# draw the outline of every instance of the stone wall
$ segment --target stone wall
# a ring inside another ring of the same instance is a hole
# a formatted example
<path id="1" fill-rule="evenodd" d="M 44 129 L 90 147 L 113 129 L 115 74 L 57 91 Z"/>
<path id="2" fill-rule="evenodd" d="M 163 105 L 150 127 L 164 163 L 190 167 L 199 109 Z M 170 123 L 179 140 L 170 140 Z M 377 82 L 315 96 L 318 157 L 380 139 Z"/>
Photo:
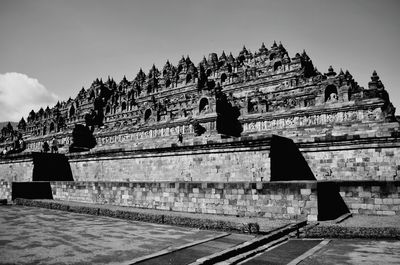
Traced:
<path id="1" fill-rule="evenodd" d="M 13 181 L 19 182 L 30 181 L 32 180 L 33 168 L 33 163 L 32 156 L 28 155 L 13 155 L 6 159 L 0 159 L 0 180 Z"/>
<path id="2" fill-rule="evenodd" d="M 70 157 L 70 165 L 75 181 L 218 181 L 222 182 L 241 181 L 259 181 L 263 180 L 268 181 L 270 177 L 270 162 L 268 150 L 243 150 L 221 149 L 223 150 L 205 151 L 200 150 L 186 151 L 179 150 L 162 153 L 151 152 L 151 154 L 139 153 L 126 153 L 122 152 L 115 154 L 107 155 L 103 155 L 99 157 L 79 158 Z"/>
<path id="3" fill-rule="evenodd" d="M 6 199 L 10 202 L 12 199 L 12 183 L 8 181 L 0 180 L 0 199 Z"/>
<path id="4" fill-rule="evenodd" d="M 338 182 L 340 189 L 340 193 L 352 214 L 369 215 L 400 215 L 400 181 L 348 181 L 346 182 Z"/>
<path id="5" fill-rule="evenodd" d="M 306 149 L 302 149 L 302 153 L 313 172 L 317 180 L 386 180 L 391 181 L 400 179 L 400 148 L 396 148 L 398 142 L 394 145 L 376 146 L 370 144 L 366 145 L 347 146 L 324 148 L 318 150 Z M 346 148 L 350 150 L 343 150 Z"/>
<path id="6" fill-rule="evenodd" d="M 224 139 L 205 138 L 199 137 L 194 141 L 190 141 L 179 144 L 174 143 L 166 147 L 147 149 L 140 147 L 125 149 L 121 148 L 102 150 L 96 150 L 84 153 L 68 154 L 74 181 L 214 181 L 221 182 L 244 181 L 270 181 L 270 160 L 269 156 L 270 138 L 263 136 L 247 136 L 247 137 Z M 309 165 L 317 180 L 398 180 L 400 171 L 400 138 L 394 138 L 349 139 L 339 140 L 334 138 L 323 141 L 311 143 L 298 143 L 299 148 Z M 33 165 L 31 156 L 27 154 L 22 156 L 15 155 L 7 159 L 0 159 L 0 179 L 14 181 L 30 181 L 32 177 Z M 290 167 L 290 160 L 286 163 Z"/>
<path id="7" fill-rule="evenodd" d="M 70 163 L 75 180 L 84 181 L 91 181 L 95 180 L 106 181 L 224 181 L 269 181 L 270 175 L 269 143 L 254 137 L 241 138 L 242 143 L 229 142 L 220 147 L 221 140 L 207 150 L 202 144 L 166 149 L 158 149 L 143 151 L 120 152 L 99 154 L 98 156 L 70 156 Z M 318 181 L 319 180 L 396 180 L 400 178 L 400 142 L 396 137 L 385 143 L 369 140 L 326 141 L 315 144 L 299 144 L 300 149 Z M 246 139 L 247 143 L 243 144 L 243 139 Z M 288 167 L 291 161 L 287 161 Z"/>
<path id="8" fill-rule="evenodd" d="M 53 197 L 57 200 L 74 201 L 134 207 L 197 213 L 220 214 L 238 216 L 261 217 L 273 219 L 297 219 L 306 218 L 313 221 L 317 221 L 317 207 L 316 182 L 267 182 L 234 182 L 228 183 L 212 182 L 98 182 L 52 182 Z"/>

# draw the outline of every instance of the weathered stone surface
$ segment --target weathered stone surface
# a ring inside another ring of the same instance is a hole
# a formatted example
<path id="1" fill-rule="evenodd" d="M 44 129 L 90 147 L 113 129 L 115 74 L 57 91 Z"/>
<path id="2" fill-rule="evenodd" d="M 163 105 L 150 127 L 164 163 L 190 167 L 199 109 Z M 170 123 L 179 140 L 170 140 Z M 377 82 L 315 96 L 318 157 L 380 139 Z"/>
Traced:
<path id="1" fill-rule="evenodd" d="M 351 181 L 347 182 L 343 181 L 338 183 L 340 190 L 340 194 L 350 210 L 352 214 L 367 215 L 400 215 L 400 181 Z"/>
<path id="2" fill-rule="evenodd" d="M 337 73 L 331 67 L 325 75 L 315 69 L 311 60 L 305 52 L 290 58 L 285 48 L 281 45 L 274 45 L 268 50 L 263 46 L 260 51 L 253 54 L 246 49 L 242 50 L 237 57 L 211 54 L 208 59 L 203 59 L 196 67 L 189 57 L 181 59 L 176 67 L 167 62 L 161 71 L 153 65 L 147 75 L 141 70 L 131 81 L 125 77 L 118 83 L 111 78 L 104 82 L 97 78 L 87 90 L 83 88 L 74 99 L 57 103 L 54 107 L 30 112 L 26 122 L 23 118 L 19 124 L 17 133 L 10 125 L 2 131 L 0 148 L 10 147 L 16 135 L 21 132 L 25 139 L 28 150 L 40 150 L 44 141 L 51 143 L 54 136 L 65 151 L 72 142 L 72 128 L 77 124 L 84 124 L 94 132 L 99 149 L 120 148 L 154 148 L 174 144 L 186 144 L 190 142 L 196 142 L 199 134 L 194 127 L 203 127 L 202 136 L 212 137 L 219 133 L 232 136 L 266 135 L 275 134 L 291 138 L 296 142 L 321 142 L 335 140 L 392 137 L 399 136 L 400 127 L 394 116 L 394 108 L 390 101 L 388 93 L 375 71 L 372 76 L 367 89 L 360 87 L 348 71 Z"/>
<path id="3" fill-rule="evenodd" d="M 0 199 L 5 199 L 10 202 L 11 202 L 12 196 L 12 186 L 11 188 L 12 183 L 8 181 L 6 181 L 0 180 Z"/>
<path id="4" fill-rule="evenodd" d="M 16 199 L 15 202 L 18 205 L 28 206 L 83 213 L 131 220 L 157 223 L 191 227 L 199 229 L 206 229 L 247 233 L 267 232 L 291 223 L 287 220 L 269 221 L 266 219 L 262 219 L 262 229 L 258 223 L 254 223 L 254 219 L 223 216 L 219 217 L 201 214 L 185 214 L 167 211 L 152 211 L 128 207 L 118 207 L 109 205 L 89 204 L 73 202 L 61 201 L 35 200 L 21 199 Z"/>
<path id="5" fill-rule="evenodd" d="M 375 71 L 367 88 L 360 87 L 348 71 L 337 74 L 332 67 L 325 75 L 319 72 L 305 52 L 290 58 L 284 47 L 275 43 L 269 51 L 264 45 L 255 55 L 244 48 L 237 57 L 212 54 L 196 67 L 189 58 L 182 58 L 176 67 L 167 62 L 161 72 L 154 65 L 147 75 L 141 70 L 132 81 L 125 78 L 118 84 L 111 78 L 105 82 L 97 79 L 87 90 L 82 89 L 76 97 L 53 107 L 30 112 L 26 122 L 22 119 L 16 132 L 11 126 L 2 131 L 0 150 L 15 144 L 15 136 L 22 132 L 28 151 L 40 150 L 45 141 L 50 143 L 54 137 L 61 144 L 60 152 L 67 152 L 72 140 L 72 128 L 77 124 L 84 124 L 92 131 L 98 145 L 87 152 L 67 154 L 75 182 L 52 183 L 54 196 L 59 199 L 101 203 L 186 212 L 288 219 L 306 216 L 310 222 L 318 219 L 316 188 L 281 183 L 270 186 L 270 139 L 273 134 L 291 138 L 299 148 L 317 180 L 349 181 L 360 180 L 386 181 L 388 186 L 351 183 L 340 186 L 340 193 L 353 214 L 399 215 L 398 190 L 394 190 L 400 169 L 400 126 L 388 94 Z M 0 196 L 10 198 L 10 182 L 31 181 L 33 167 L 29 152 L 21 155 L 9 154 L 0 158 Z M 91 209 L 74 208 L 70 210 L 87 212 Z M 126 213 L 104 212 L 110 216 Z M 139 217 L 129 214 L 132 219 Z"/>
<path id="6" fill-rule="evenodd" d="M 265 217 L 271 219 L 299 219 L 314 218 L 317 214 L 316 182 L 287 183 L 283 182 L 269 183 L 264 183 L 262 189 L 256 189 L 256 183 L 239 182 L 223 183 L 191 182 L 135 182 L 100 182 L 51 182 L 54 200 L 73 201 L 102 204 L 106 204 L 173 211 L 230 215 L 252 217 Z M 106 210 L 105 215 L 116 216 L 129 214 L 123 218 L 135 220 L 139 218 L 135 214 L 118 212 L 112 213 Z M 80 212 L 84 213 L 90 211 L 80 207 L 76 209 L 70 207 L 70 211 Z M 307 190 L 307 194 L 301 194 L 299 190 Z M 210 188 L 212 186 L 221 186 L 221 189 Z"/>

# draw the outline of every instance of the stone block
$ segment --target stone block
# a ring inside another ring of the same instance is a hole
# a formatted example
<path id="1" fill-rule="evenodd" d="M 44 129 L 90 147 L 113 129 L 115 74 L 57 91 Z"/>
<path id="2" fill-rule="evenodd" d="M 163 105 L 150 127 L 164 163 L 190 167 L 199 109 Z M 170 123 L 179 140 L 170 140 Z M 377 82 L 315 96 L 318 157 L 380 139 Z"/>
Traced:
<path id="1" fill-rule="evenodd" d="M 311 193 L 311 189 L 300 189 L 300 194 L 303 195 L 310 195 Z"/>
<path id="2" fill-rule="evenodd" d="M 318 219 L 317 215 L 315 215 L 309 214 L 307 217 L 307 221 L 311 222 L 315 222 L 319 220 Z"/>
<path id="3" fill-rule="evenodd" d="M 394 211 L 381 211 L 381 214 L 384 215 L 396 215 L 396 212 Z"/>
<path id="4" fill-rule="evenodd" d="M 383 199 L 382 198 L 382 203 L 387 205 L 392 204 L 393 204 L 393 199 L 387 198 Z"/>

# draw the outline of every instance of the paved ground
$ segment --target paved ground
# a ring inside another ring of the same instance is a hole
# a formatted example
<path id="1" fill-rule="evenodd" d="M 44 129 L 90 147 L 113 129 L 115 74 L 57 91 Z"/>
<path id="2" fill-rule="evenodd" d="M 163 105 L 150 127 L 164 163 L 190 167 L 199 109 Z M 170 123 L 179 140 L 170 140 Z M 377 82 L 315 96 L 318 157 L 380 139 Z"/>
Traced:
<path id="1" fill-rule="evenodd" d="M 330 241 L 329 243 L 311 256 L 302 261 L 299 265 L 314 265 L 347 264 L 374 265 L 378 264 L 387 265 L 396 265 L 400 264 L 400 241 L 396 240 L 390 241 L 381 240 L 355 239 L 340 239 Z"/>
<path id="2" fill-rule="evenodd" d="M 247 235 L 239 234 L 231 234 L 231 235 L 213 240 L 174 252 L 138 263 L 136 264 L 145 265 L 182 265 L 189 264 L 196 261 L 198 259 L 224 250 L 235 246 L 248 240 L 252 239 L 252 237 Z"/>
<path id="3" fill-rule="evenodd" d="M 37 200 L 17 199 L 16 202 L 19 205 L 32 206 L 42 208 L 47 208 L 72 212 L 83 213 L 88 213 L 92 214 L 138 221 L 161 223 L 173 225 L 186 226 L 203 229 L 229 231 L 233 232 L 246 231 L 250 223 L 258 223 L 261 233 L 267 233 L 282 226 L 297 222 L 301 220 L 270 220 L 266 218 L 254 217 L 243 217 L 224 215 L 209 214 L 169 211 L 165 210 L 138 208 L 132 207 L 118 206 L 106 204 L 96 204 L 70 201 L 48 200 Z"/>
<path id="4" fill-rule="evenodd" d="M 239 264 L 248 265 L 256 265 L 260 264 L 267 265 L 282 265 L 286 264 L 295 265 L 326 265 L 347 264 L 378 265 L 395 265 L 400 264 L 400 241 L 396 240 L 381 240 L 359 239 L 347 239 L 319 240 L 315 239 L 309 240 L 292 239 L 287 242 L 249 259 Z"/>
<path id="5" fill-rule="evenodd" d="M 122 220 L 113 218 L 65 212 L 46 209 L 17 206 L 0 207 L 0 264 L 119 264 L 172 247 L 184 245 L 194 241 L 203 240 L 224 234 L 224 233 L 163 225 Z"/>
<path id="6" fill-rule="evenodd" d="M 250 240 L 253 236 L 241 234 L 230 234 L 219 232 L 132 221 L 107 217 L 74 213 L 33 207 L 15 206 L 1 206 L 0 211 L 0 264 L 128 264 L 135 260 L 140 264 L 188 264 L 198 259 Z M 400 240 L 346 239 L 333 239 L 329 240 L 313 239 L 293 239 L 243 262 L 242 264 L 297 264 L 306 265 L 329 264 L 400 264 Z M 399 217 L 361 217 L 357 216 L 348 219 L 339 226 L 379 228 L 383 226 L 394 227 L 399 227 Z M 187 247 L 174 252 L 170 252 L 171 248 L 178 248 L 183 246 Z M 333 225 L 328 223 L 321 223 L 321 227 Z M 149 259 L 143 260 L 143 257 L 154 255 Z M 165 255 L 159 257 L 160 252 Z"/>
<path id="7" fill-rule="evenodd" d="M 310 249 L 314 247 L 319 244 L 323 240 L 290 240 L 285 243 L 266 252 L 260 254 L 240 264 L 249 265 L 256 265 L 260 264 L 267 265 L 283 265 L 287 264 Z"/>

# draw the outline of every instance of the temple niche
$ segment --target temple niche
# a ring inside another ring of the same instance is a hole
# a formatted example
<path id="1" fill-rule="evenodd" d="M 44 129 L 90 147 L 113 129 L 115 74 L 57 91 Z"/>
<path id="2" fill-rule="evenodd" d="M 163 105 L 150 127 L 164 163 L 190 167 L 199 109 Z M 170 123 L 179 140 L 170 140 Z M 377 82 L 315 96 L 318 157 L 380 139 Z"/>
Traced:
<path id="1" fill-rule="evenodd" d="M 323 126 L 333 123 L 340 125 L 350 121 L 362 123 L 369 122 L 396 122 L 395 109 L 389 99 L 389 95 L 375 70 L 367 88 L 360 87 L 348 70 L 336 73 L 331 65 L 323 75 L 315 66 L 305 50 L 291 57 L 283 44 L 275 42 L 268 49 L 264 43 L 254 52 L 244 46 L 236 56 L 231 53 L 210 53 L 196 65 L 189 56 L 182 56 L 175 65 L 169 60 L 160 68 L 153 64 L 147 72 L 141 68 L 137 73 L 125 76 L 118 82 L 109 76 L 104 82 L 102 78 L 96 78 L 87 90 L 82 87 L 74 98 L 59 102 L 54 106 L 31 111 L 18 124 L 15 129 L 8 125 L 1 130 L 0 147 L 11 145 L 14 137 L 19 134 L 25 139 L 29 150 L 37 150 L 43 142 L 54 137 L 67 145 L 75 142 L 74 150 L 80 150 L 79 135 L 87 134 L 84 128 L 76 125 L 86 126 L 100 145 L 117 144 L 108 142 L 111 136 L 127 145 L 137 143 L 147 138 L 169 139 L 175 135 L 183 134 L 184 139 L 199 137 L 240 137 L 255 133 L 296 135 L 299 139 L 310 139 L 311 130 L 289 131 L 297 128 Z"/>

